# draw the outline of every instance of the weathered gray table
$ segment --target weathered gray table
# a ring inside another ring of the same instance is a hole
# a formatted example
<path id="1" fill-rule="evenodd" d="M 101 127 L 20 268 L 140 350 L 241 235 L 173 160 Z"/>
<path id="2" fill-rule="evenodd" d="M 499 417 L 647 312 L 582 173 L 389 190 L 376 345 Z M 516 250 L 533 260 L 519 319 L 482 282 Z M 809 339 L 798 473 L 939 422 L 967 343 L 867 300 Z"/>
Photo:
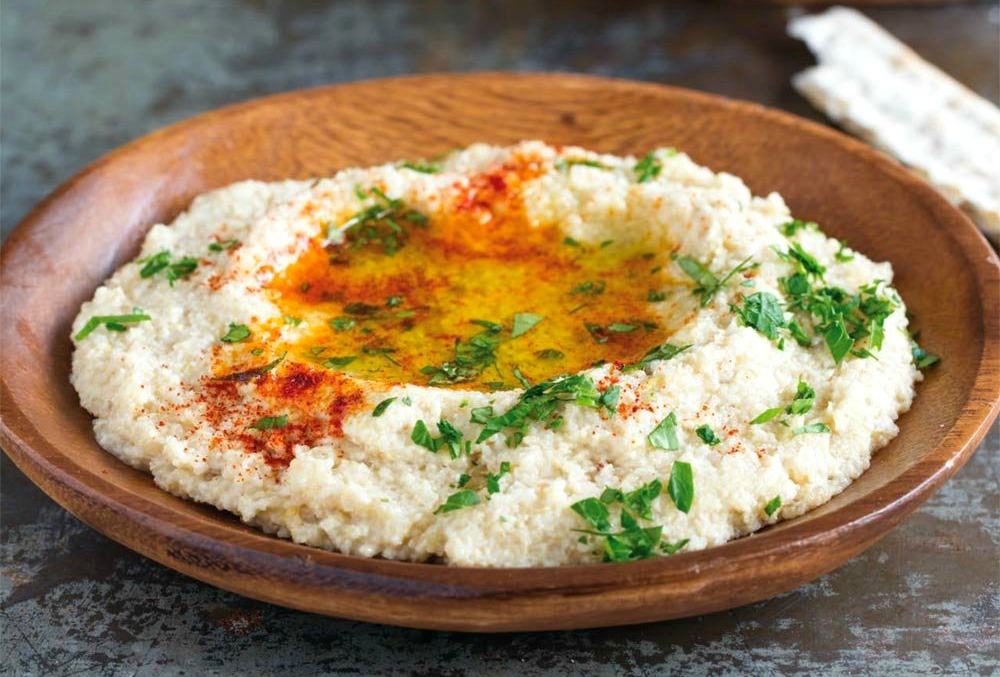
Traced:
<path id="1" fill-rule="evenodd" d="M 530 635 L 480 636 L 404 630 L 317 617 L 243 599 L 183 577 L 124 549 L 67 515 L 2 458 L 3 557 L 0 673 L 14 675 L 399 674 L 427 675 L 668 674 L 869 674 L 881 677 L 932 674 L 997 674 L 1000 668 L 997 632 L 1000 541 L 999 436 L 995 431 L 971 462 L 915 515 L 871 550 L 820 580 L 772 600 L 714 615 L 628 628 Z M 175 1 L 152 3 L 94 0 L 84 3 L 5 0 L 0 11 L 2 150 L 0 218 L 6 234 L 51 188 L 109 149 L 172 121 L 227 103 L 294 88 L 409 72 L 488 69 L 573 70 L 679 84 L 748 99 L 820 119 L 789 86 L 789 75 L 811 62 L 805 49 L 782 33 L 788 10 L 702 2 L 556 3 L 362 2 Z M 881 9 L 870 13 L 884 25 L 988 99 L 997 100 L 1000 5 L 990 3 L 938 8 Z"/>

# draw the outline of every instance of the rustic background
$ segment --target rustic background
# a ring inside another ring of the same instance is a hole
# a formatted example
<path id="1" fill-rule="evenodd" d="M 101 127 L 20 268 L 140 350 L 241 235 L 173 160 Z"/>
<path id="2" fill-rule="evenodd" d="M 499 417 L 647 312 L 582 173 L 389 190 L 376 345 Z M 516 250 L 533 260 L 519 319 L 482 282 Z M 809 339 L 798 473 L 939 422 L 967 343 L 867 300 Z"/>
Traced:
<path id="1" fill-rule="evenodd" d="M 1000 669 L 1000 645 L 997 638 L 1000 568 L 1000 437 L 996 429 L 970 463 L 916 514 L 878 545 L 825 578 L 766 602 L 708 616 L 628 628 L 528 635 L 480 636 L 405 630 L 323 618 L 247 600 L 203 585 L 135 555 L 93 531 L 57 507 L 2 457 L 2 576 L 0 580 L 0 675 L 392 674 L 397 675 L 523 674 L 650 675 L 672 673 L 724 675 L 826 674 L 894 676 L 956 674 L 995 675 Z M 784 23 L 795 8 L 714 2 L 372 2 L 164 1 L 158 2 L 5 0 L 0 8 L 0 224 L 5 235 L 50 190 L 104 152 L 160 126 L 227 103 L 301 87 L 413 72 L 460 70 L 566 70 L 633 78 L 687 86 L 770 105 L 814 119 L 822 119 L 790 88 L 789 77 L 812 62 L 804 46 L 784 36 Z M 868 14 L 974 90 L 996 103 L 1000 81 L 1000 4 L 994 3 L 871 9 Z"/>

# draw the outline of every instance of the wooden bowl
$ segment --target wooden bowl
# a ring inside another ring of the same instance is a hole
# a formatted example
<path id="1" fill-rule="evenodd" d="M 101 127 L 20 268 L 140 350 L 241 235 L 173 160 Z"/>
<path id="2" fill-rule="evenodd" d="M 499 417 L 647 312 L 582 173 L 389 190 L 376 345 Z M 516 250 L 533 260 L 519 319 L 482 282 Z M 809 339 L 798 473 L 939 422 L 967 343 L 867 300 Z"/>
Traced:
<path id="1" fill-rule="evenodd" d="M 319 613 L 413 627 L 474 631 L 541 630 L 636 623 L 694 615 L 745 604 L 788 590 L 833 569 L 870 546 L 927 498 L 969 458 L 998 412 L 998 262 L 995 254 L 968 220 L 927 185 L 879 153 L 832 130 L 763 107 L 669 87 L 570 75 L 471 74 L 410 77 L 293 92 L 211 112 L 151 134 L 107 155 L 66 183 L 32 212 L 10 237 L 2 255 L 2 445 L 18 467 L 63 507 L 105 535 L 169 567 L 227 590 L 277 604 Z M 900 419 L 901 434 L 877 455 L 866 474 L 828 504 L 800 518 L 712 549 L 626 564 L 492 570 L 367 559 L 300 546 L 245 527 L 226 513 L 175 498 L 98 447 L 69 380 L 71 318 L 104 279 L 133 256 L 150 224 L 170 221 L 199 193 L 239 180 L 301 178 L 404 158 L 424 157 L 479 140 L 503 144 L 534 138 L 614 153 L 643 153 L 652 146 L 676 146 L 707 166 L 742 176 L 757 194 L 780 190 L 797 216 L 818 221 L 832 235 L 895 267 L 898 288 L 917 319 L 924 345 L 944 358 L 920 387 L 914 408 Z"/>

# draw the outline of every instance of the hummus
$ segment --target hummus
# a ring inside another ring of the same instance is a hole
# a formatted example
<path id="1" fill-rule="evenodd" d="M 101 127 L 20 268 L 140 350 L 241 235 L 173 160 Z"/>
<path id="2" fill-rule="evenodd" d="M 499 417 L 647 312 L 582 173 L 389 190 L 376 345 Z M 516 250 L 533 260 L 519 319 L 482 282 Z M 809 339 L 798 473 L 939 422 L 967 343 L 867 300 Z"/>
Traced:
<path id="1" fill-rule="evenodd" d="M 919 370 L 934 357 L 911 347 L 904 304 L 892 287 L 891 265 L 875 262 L 791 215 L 779 194 L 755 197 L 738 177 L 714 172 L 667 148 L 634 159 L 529 141 L 509 148 L 475 145 L 440 159 L 341 171 L 331 178 L 271 183 L 244 181 L 201 196 L 171 224 L 152 227 L 137 260 L 122 267 L 84 304 L 74 324 L 73 384 L 94 420 L 97 441 L 120 460 L 150 473 L 163 490 L 234 513 L 247 523 L 296 542 L 363 556 L 477 566 L 506 567 L 631 560 L 717 545 L 824 504 L 867 469 L 873 452 L 897 435 L 896 417 L 910 406 Z"/>

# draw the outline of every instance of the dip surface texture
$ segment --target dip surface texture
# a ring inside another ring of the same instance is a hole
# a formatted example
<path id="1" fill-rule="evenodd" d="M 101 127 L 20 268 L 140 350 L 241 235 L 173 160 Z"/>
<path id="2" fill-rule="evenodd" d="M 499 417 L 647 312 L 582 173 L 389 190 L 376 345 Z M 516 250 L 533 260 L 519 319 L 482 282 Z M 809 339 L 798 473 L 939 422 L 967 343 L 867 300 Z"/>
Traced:
<path id="1" fill-rule="evenodd" d="M 736 176 L 714 173 L 668 148 L 634 159 L 529 141 L 509 148 L 476 145 L 437 160 L 341 171 L 332 178 L 274 183 L 244 181 L 201 196 L 171 224 L 152 227 L 138 259 L 120 269 L 83 307 L 74 324 L 73 384 L 92 415 L 98 443 L 128 464 L 151 473 L 163 490 L 235 513 L 246 522 L 297 542 L 364 556 L 496 567 L 623 561 L 716 545 L 818 506 L 846 487 L 897 432 L 896 418 L 910 406 L 919 372 L 914 363 L 903 302 L 891 287 L 892 270 L 822 234 L 817 225 L 794 220 L 780 196 L 755 197 Z"/>

